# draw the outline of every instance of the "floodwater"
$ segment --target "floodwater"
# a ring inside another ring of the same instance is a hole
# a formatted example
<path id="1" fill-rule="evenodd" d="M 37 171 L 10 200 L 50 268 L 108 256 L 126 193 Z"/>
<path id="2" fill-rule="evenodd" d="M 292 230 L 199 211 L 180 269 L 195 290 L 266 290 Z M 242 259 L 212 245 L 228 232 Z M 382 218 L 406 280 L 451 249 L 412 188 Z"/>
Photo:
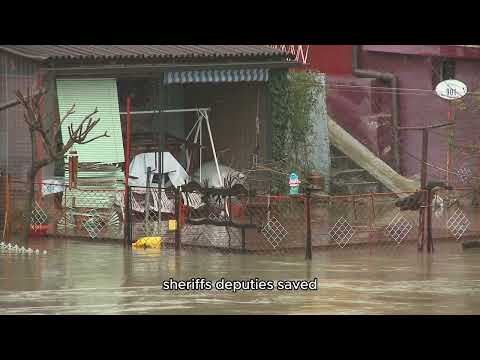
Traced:
<path id="1" fill-rule="evenodd" d="M 225 254 L 208 251 L 182 250 L 176 253 L 173 249 L 125 250 L 122 245 L 58 239 L 30 240 L 29 247 L 49 250 L 47 255 L 17 255 L 0 252 L 0 314 L 480 314 L 480 250 L 463 250 L 457 245 L 439 247 L 434 255 L 416 253 L 415 249 L 371 253 L 355 251 L 314 252 L 312 262 L 306 262 L 301 255 L 257 255 Z M 222 278 L 229 280 L 244 280 L 257 278 L 261 280 L 307 280 L 318 279 L 318 289 L 307 291 L 266 290 L 233 292 L 225 290 L 169 291 L 162 288 L 163 281 L 170 279 L 185 280 L 202 277 L 213 282 Z"/>

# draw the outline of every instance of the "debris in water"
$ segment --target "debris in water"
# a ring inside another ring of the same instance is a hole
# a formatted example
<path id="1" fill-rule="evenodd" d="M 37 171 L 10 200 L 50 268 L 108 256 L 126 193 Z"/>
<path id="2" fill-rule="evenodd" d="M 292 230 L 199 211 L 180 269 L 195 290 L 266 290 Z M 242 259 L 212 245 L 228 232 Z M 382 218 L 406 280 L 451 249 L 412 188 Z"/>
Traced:
<path id="1" fill-rule="evenodd" d="M 462 247 L 465 249 L 470 248 L 480 248 L 480 241 L 478 240 L 472 240 L 470 241 L 465 241 L 462 243 Z"/>

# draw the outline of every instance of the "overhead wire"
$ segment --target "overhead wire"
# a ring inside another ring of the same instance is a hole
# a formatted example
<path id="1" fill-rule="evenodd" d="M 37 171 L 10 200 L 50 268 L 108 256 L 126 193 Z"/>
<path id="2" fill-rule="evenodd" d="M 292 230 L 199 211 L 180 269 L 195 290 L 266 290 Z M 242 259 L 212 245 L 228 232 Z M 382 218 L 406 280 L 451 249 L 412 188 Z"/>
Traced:
<path id="1" fill-rule="evenodd" d="M 435 89 L 421 89 L 417 88 L 393 87 L 378 86 L 362 85 L 352 85 L 329 83 L 324 83 L 317 81 L 297 80 L 294 84 L 318 85 L 318 87 L 329 88 L 336 88 L 359 89 L 373 89 L 377 90 L 384 91 L 391 93 L 395 90 L 399 91 L 416 93 L 421 94 L 430 94 L 435 95 L 436 93 Z M 466 93 L 466 95 L 480 96 L 480 91 L 471 91 Z"/>
<path id="2" fill-rule="evenodd" d="M 413 158 L 421 163 L 423 163 L 430 167 L 443 172 L 448 173 L 455 175 L 459 177 L 463 177 L 466 175 L 455 171 L 445 169 L 438 166 L 432 164 L 426 161 L 424 161 L 416 156 L 405 150 L 404 149 L 404 153 Z M 470 176 L 467 177 L 470 179 L 480 180 L 480 177 Z"/>

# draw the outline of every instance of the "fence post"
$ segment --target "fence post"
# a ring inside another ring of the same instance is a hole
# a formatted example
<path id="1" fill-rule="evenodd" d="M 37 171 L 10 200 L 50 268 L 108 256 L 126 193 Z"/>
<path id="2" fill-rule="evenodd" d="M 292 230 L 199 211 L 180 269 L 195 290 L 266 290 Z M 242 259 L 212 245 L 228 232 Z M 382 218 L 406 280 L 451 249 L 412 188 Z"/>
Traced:
<path id="1" fill-rule="evenodd" d="M 305 191 L 305 195 L 306 195 L 304 199 L 305 207 L 306 234 L 305 251 L 305 259 L 307 260 L 311 260 L 312 258 L 312 252 L 311 229 L 311 190 L 308 186 Z"/>
<path id="2" fill-rule="evenodd" d="M 126 196 L 125 209 L 124 214 L 125 212 L 124 227 L 124 240 L 125 246 L 131 246 L 132 240 L 132 233 L 131 212 L 131 191 L 129 186 L 127 186 L 126 191 Z"/>
<path id="3" fill-rule="evenodd" d="M 124 239 L 124 246 L 128 246 L 128 221 L 129 221 L 128 217 L 129 199 L 129 195 L 128 186 L 126 186 L 124 192 L 124 213 L 123 211 L 124 217 L 123 221 Z"/>
<path id="4" fill-rule="evenodd" d="M 242 253 L 245 253 L 246 251 L 246 240 L 245 227 L 242 226 L 241 231 L 241 237 L 242 235 L 241 243 L 242 249 Z"/>
<path id="5" fill-rule="evenodd" d="M 175 248 L 180 250 L 181 244 L 180 221 L 180 189 L 177 187 L 175 190 L 175 217 L 176 221 L 175 236 Z"/>
<path id="6" fill-rule="evenodd" d="M 369 217 L 368 222 L 369 220 L 369 235 L 370 251 L 370 255 L 372 255 L 374 248 L 374 242 L 376 238 L 376 233 L 373 232 L 375 227 L 375 201 L 373 193 L 370 193 L 370 206 Z"/>
<path id="7" fill-rule="evenodd" d="M 427 219 L 427 252 L 431 253 L 432 252 L 434 251 L 433 243 L 432 230 L 432 193 L 430 189 L 427 189 L 427 209 L 426 213 Z"/>
<path id="8" fill-rule="evenodd" d="M 63 234 L 66 235 L 67 231 L 67 222 L 68 212 L 67 205 L 68 187 L 65 185 L 64 185 L 62 194 L 62 198 L 60 206 L 64 209 L 63 218 L 64 225 L 63 228 Z"/>
<path id="9" fill-rule="evenodd" d="M 422 190 L 422 205 L 419 210 L 419 230 L 417 248 L 419 252 L 423 252 L 424 243 L 425 231 L 425 204 L 427 203 L 428 199 L 426 199 L 426 193 L 425 195 L 426 190 Z"/>
<path id="10" fill-rule="evenodd" d="M 150 186 L 151 182 L 151 173 L 152 175 L 151 167 L 147 167 L 146 189 L 145 198 L 145 220 L 144 218 L 145 224 L 145 236 L 149 236 L 151 235 L 150 228 L 150 199 L 151 191 Z M 160 208 L 159 207 L 159 212 L 161 212 Z"/>

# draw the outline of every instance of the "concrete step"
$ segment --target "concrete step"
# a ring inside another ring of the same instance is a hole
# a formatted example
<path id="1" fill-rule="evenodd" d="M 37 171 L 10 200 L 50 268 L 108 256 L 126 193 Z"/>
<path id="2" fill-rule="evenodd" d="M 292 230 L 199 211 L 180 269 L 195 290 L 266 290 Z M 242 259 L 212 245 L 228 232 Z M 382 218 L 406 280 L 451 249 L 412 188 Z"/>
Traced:
<path id="1" fill-rule="evenodd" d="M 361 168 L 355 168 L 351 169 L 345 169 L 332 171 L 332 176 L 350 175 L 354 175 L 367 173 L 368 174 L 365 169 Z"/>
<path id="2" fill-rule="evenodd" d="M 375 193 L 380 191 L 380 185 L 378 182 L 372 181 L 353 182 L 345 183 L 340 183 L 333 181 L 331 187 L 332 193 L 339 194 L 350 194 L 371 193 L 371 192 Z"/>
<path id="3" fill-rule="evenodd" d="M 344 170 L 358 168 L 358 166 L 346 155 L 342 153 L 338 150 L 332 150 L 331 153 L 331 164 L 332 170 Z M 331 150 L 335 147 L 331 146 Z"/>
<path id="4" fill-rule="evenodd" d="M 333 146 L 331 146 L 331 162 L 332 166 L 331 177 L 331 187 L 332 193 L 342 194 L 350 194 L 376 192 L 383 191 L 383 186 L 370 174 L 364 168 L 359 168 L 357 164 L 350 159 L 349 157 Z"/>
<path id="5" fill-rule="evenodd" d="M 371 182 L 377 180 L 371 176 L 367 171 L 361 168 L 356 169 L 348 169 L 336 170 L 332 169 L 331 177 L 333 181 L 336 181 L 342 183 L 352 183 Z"/>

